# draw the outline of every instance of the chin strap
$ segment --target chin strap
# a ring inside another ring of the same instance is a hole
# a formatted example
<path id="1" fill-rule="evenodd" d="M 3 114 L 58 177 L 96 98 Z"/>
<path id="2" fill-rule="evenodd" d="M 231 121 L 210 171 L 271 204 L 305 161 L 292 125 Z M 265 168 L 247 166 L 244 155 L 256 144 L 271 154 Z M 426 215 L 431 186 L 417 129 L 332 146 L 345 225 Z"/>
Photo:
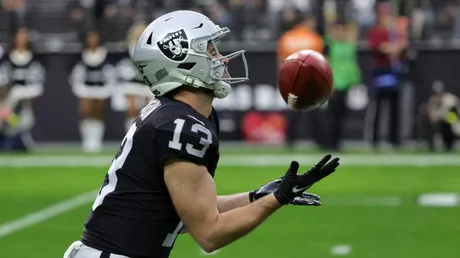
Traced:
<path id="1" fill-rule="evenodd" d="M 213 90 L 215 97 L 220 99 L 224 98 L 230 94 L 231 88 L 230 84 L 227 83 L 223 81 L 217 81 L 213 84 L 207 84 L 198 79 L 197 79 L 193 77 L 174 72 L 171 72 L 169 75 L 175 78 L 180 80 L 182 84 L 191 86 L 197 88 L 204 88 L 208 89 Z"/>

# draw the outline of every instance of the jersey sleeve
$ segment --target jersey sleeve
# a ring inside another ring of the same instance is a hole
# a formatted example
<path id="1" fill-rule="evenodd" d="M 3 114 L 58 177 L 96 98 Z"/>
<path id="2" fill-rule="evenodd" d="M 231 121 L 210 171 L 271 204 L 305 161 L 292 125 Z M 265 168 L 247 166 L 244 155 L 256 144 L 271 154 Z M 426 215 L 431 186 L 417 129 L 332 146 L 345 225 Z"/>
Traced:
<path id="1" fill-rule="evenodd" d="M 213 136 L 210 130 L 200 121 L 187 116 L 182 116 L 163 125 L 156 130 L 155 139 L 156 148 L 160 153 L 160 159 L 163 165 L 166 160 L 175 158 L 189 161 L 199 165 L 207 166 L 210 162 L 209 157 L 210 157 L 209 150 L 213 143 Z"/>

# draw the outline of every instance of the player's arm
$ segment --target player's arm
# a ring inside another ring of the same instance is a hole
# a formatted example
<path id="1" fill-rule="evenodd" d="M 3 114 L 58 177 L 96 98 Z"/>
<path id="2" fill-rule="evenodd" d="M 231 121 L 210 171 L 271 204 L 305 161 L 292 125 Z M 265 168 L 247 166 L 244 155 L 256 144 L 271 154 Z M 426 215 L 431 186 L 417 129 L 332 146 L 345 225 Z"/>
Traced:
<path id="1" fill-rule="evenodd" d="M 221 213 L 245 206 L 259 199 L 276 191 L 280 184 L 283 179 L 279 178 L 268 183 L 264 185 L 259 188 L 249 192 L 240 193 L 231 195 L 219 196 L 217 198 L 217 202 L 219 213 Z M 294 198 L 290 204 L 294 205 L 303 206 L 321 206 L 320 198 L 318 195 L 311 193 L 303 193 L 302 195 Z"/>
<path id="2" fill-rule="evenodd" d="M 275 191 L 248 205 L 219 214 L 217 207 L 217 197 L 214 181 L 204 166 L 189 162 L 175 159 L 166 163 L 165 170 L 165 181 L 177 212 L 189 232 L 205 251 L 211 252 L 225 246 L 247 234 L 259 225 L 282 205 L 292 202 L 294 198 L 302 195 L 304 191 L 320 180 L 334 172 L 339 164 L 337 158 L 329 161 L 332 156 L 328 155 L 302 175 L 297 175 L 299 164 L 294 160 Z"/>
<path id="3" fill-rule="evenodd" d="M 282 206 L 275 198 L 273 194 L 267 196 L 254 203 L 219 214 L 215 184 L 213 179 L 205 167 L 191 162 L 179 160 L 174 160 L 167 163 L 164 170 L 164 178 L 175 207 L 180 217 L 188 231 L 192 236 L 205 251 L 211 252 L 225 246 L 247 234 L 259 225 L 274 212 Z"/>
<path id="4" fill-rule="evenodd" d="M 222 213 L 238 208 L 245 206 L 251 203 L 249 196 L 250 192 L 247 192 L 243 193 L 233 194 L 231 195 L 217 196 L 217 207 L 219 214 Z M 179 233 L 184 234 L 189 233 L 188 229 L 185 226 Z"/>
<path id="5" fill-rule="evenodd" d="M 211 252 L 225 246 L 250 232 L 281 206 L 290 203 L 296 196 L 301 196 L 304 191 L 316 182 L 333 172 L 338 165 L 338 159 L 331 161 L 328 165 L 324 166 L 326 162 L 330 159 L 330 155 L 315 166 L 304 175 L 297 175 L 298 163 L 293 162 L 275 192 L 259 199 L 248 205 L 219 214 L 216 190 L 214 180 L 206 167 L 213 158 L 209 151 L 213 149 L 211 132 L 196 119 L 192 119 L 188 116 L 183 116 L 175 119 L 173 123 L 167 123 L 156 130 L 155 144 L 161 154 L 164 180 L 173 203 L 178 214 L 188 231 L 205 251 Z M 326 169 L 322 169 L 323 165 Z"/>
<path id="6" fill-rule="evenodd" d="M 217 198 L 217 206 L 219 213 L 223 213 L 237 208 L 245 206 L 251 203 L 250 198 L 250 193 L 248 192 L 243 192 L 245 193 L 240 193 L 236 194 L 219 196 Z"/>

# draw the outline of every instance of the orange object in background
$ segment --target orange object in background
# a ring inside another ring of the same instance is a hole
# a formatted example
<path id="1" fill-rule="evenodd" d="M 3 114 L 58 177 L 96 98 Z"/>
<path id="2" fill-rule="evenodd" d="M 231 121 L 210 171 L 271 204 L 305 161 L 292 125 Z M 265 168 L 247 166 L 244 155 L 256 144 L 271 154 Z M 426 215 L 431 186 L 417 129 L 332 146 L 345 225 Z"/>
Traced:
<path id="1" fill-rule="evenodd" d="M 291 54 L 301 50 L 310 49 L 322 53 L 324 48 L 324 44 L 322 38 L 315 32 L 307 28 L 303 25 L 300 25 L 284 33 L 279 40 L 278 47 L 278 60 L 282 61 Z"/>

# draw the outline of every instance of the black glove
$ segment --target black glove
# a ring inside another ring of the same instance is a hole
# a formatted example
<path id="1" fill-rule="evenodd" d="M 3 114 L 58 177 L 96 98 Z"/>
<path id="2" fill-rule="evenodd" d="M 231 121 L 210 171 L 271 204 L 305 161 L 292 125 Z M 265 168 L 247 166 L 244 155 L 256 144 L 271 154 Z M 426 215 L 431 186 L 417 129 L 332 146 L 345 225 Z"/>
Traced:
<path id="1" fill-rule="evenodd" d="M 260 188 L 253 191 L 249 193 L 249 197 L 251 203 L 252 202 L 261 198 L 276 191 L 278 188 L 282 180 L 282 178 L 280 178 L 268 183 L 264 185 Z M 303 194 L 299 196 L 294 198 L 291 202 L 291 204 L 295 205 L 304 206 L 321 206 L 320 197 L 314 194 L 308 193 L 301 193 Z"/>
<path id="2" fill-rule="evenodd" d="M 299 175 L 297 173 L 300 164 L 296 161 L 292 161 L 289 168 L 278 187 L 274 193 L 275 198 L 277 199 L 279 203 L 284 205 L 289 203 L 297 197 L 301 196 L 302 194 L 314 184 L 334 172 L 339 165 L 339 158 L 335 158 L 328 162 L 331 158 L 330 153 L 324 157 L 316 164 L 303 174 Z"/>

